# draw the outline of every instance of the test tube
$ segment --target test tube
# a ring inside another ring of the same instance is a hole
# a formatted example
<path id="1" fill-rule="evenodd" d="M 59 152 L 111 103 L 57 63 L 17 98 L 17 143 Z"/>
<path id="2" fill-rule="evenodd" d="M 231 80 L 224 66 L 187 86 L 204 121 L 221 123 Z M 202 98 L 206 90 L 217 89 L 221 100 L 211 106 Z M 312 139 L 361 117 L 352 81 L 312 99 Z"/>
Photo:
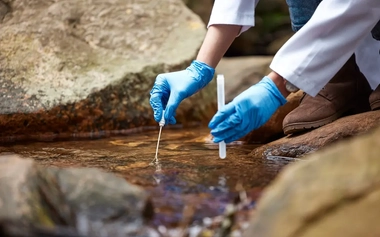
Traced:
<path id="1" fill-rule="evenodd" d="M 222 74 L 218 74 L 217 77 L 217 94 L 218 110 L 220 110 L 225 104 L 225 99 L 224 80 L 224 75 Z M 222 142 L 219 142 L 219 155 L 221 159 L 225 159 L 226 157 L 226 145 L 224 141 L 220 141 Z"/>

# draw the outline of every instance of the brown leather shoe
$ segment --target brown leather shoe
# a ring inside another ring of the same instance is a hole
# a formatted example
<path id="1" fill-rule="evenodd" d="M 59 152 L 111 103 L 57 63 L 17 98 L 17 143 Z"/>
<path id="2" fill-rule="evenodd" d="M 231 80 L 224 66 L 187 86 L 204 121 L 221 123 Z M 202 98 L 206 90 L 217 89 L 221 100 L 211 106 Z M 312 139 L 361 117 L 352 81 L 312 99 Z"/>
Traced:
<path id="1" fill-rule="evenodd" d="M 380 84 L 371 94 L 369 98 L 369 102 L 372 110 L 376 110 L 380 109 Z"/>
<path id="2" fill-rule="evenodd" d="M 286 116 L 283 121 L 283 130 L 285 134 L 289 134 L 302 132 L 322 126 L 332 122 L 347 113 L 359 113 L 371 110 L 370 109 L 368 98 L 372 91 L 366 79 L 357 66 L 354 54 L 323 89 L 314 98 L 306 94 L 301 98 L 300 105 Z"/>

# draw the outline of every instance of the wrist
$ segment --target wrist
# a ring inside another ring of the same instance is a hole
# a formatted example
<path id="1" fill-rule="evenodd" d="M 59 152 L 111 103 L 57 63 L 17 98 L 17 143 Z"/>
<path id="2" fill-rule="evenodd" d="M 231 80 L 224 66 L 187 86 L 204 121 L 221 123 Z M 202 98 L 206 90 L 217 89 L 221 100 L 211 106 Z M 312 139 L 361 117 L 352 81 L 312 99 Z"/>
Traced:
<path id="1" fill-rule="evenodd" d="M 196 78 L 198 78 L 202 85 L 201 84 L 201 88 L 202 88 L 208 84 L 213 78 L 215 73 L 215 69 L 207 64 L 201 61 L 197 60 L 193 60 L 191 64 L 188 68 L 191 72 L 193 69 L 195 74 L 196 72 Z"/>
<path id="2" fill-rule="evenodd" d="M 216 24 L 212 24 L 208 29 L 205 38 L 199 51 L 196 59 L 200 61 L 204 62 L 211 66 L 215 69 L 219 62 L 233 42 L 241 30 L 241 25 Z"/>
<path id="3" fill-rule="evenodd" d="M 285 99 L 290 93 L 286 88 L 286 80 L 281 76 L 275 72 L 272 71 L 268 76 L 274 83 L 282 95 L 283 95 Z"/>

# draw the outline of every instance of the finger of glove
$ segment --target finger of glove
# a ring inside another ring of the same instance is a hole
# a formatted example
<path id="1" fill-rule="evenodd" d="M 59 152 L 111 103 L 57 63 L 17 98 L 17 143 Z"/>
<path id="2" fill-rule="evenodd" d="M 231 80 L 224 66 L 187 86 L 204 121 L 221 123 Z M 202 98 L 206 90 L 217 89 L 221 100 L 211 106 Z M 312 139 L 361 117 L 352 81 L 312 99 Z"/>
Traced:
<path id="1" fill-rule="evenodd" d="M 228 130 L 233 129 L 231 128 L 238 129 L 238 127 L 241 123 L 242 122 L 240 117 L 236 112 L 228 117 L 214 128 L 211 132 L 212 135 L 218 136 Z"/>
<path id="2" fill-rule="evenodd" d="M 230 139 L 231 138 L 238 136 L 241 136 L 239 135 L 243 133 L 242 132 L 233 128 L 232 128 L 228 130 L 227 130 L 222 133 L 220 133 L 216 135 L 214 135 L 213 142 L 218 143 L 222 141 L 225 141 L 227 143 Z"/>
<path id="3" fill-rule="evenodd" d="M 169 99 L 165 110 L 165 114 L 164 116 L 166 121 L 172 122 L 176 120 L 171 119 L 174 118 L 175 114 L 176 111 L 180 103 L 184 98 L 184 96 L 180 93 L 172 92 L 169 97 Z"/>
<path id="4" fill-rule="evenodd" d="M 154 118 L 156 122 L 159 122 L 161 120 L 162 116 L 163 108 L 162 99 L 162 93 L 151 93 L 150 102 L 151 107 L 152 107 L 154 114 Z"/>
<path id="5" fill-rule="evenodd" d="M 215 129 L 218 125 L 226 119 L 232 114 L 236 111 L 235 110 L 234 104 L 230 103 L 226 105 L 215 114 L 209 123 L 208 127 L 211 129 Z"/>

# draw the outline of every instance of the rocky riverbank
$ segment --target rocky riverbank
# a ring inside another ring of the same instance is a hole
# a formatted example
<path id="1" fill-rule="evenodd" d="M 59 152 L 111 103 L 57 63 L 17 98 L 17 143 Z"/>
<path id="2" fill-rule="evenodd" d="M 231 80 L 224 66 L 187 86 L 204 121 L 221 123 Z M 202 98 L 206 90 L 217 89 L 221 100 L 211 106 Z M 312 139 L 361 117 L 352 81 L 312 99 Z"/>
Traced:
<path id="1" fill-rule="evenodd" d="M 285 136 L 282 131 L 282 119 L 293 109 L 298 106 L 302 91 L 290 96 L 287 104 L 281 107 L 264 126 L 228 147 L 228 159 L 220 160 L 217 156 L 217 145 L 211 143 L 209 135 L 195 136 L 194 131 L 181 130 L 170 137 L 163 135 L 160 150 L 161 166 L 151 165 L 157 137 L 151 133 L 143 133 L 136 137 L 111 138 L 104 140 L 64 143 L 8 143 L 16 141 L 52 141 L 57 138 L 98 138 L 110 135 L 129 134 L 156 128 L 149 102 L 149 92 L 157 74 L 185 68 L 195 57 L 206 31 L 206 25 L 213 1 L 185 1 L 192 11 L 181 0 L 145 1 L 86 1 L 0 0 L 0 130 L 0 167 L 0 236 L 19 237 L 66 237 L 177 236 L 187 233 L 191 237 L 240 235 L 245 229 L 245 236 L 281 237 L 316 236 L 378 236 L 380 169 L 379 155 L 380 139 L 380 110 L 343 117 L 332 123 L 304 134 Z M 291 34 L 285 1 L 261 1 L 257 10 L 257 26 L 237 39 L 227 55 L 272 54 Z M 224 58 L 216 70 L 226 76 L 227 102 L 267 74 L 271 56 Z M 195 123 L 207 124 L 216 111 L 215 81 L 203 90 L 182 103 L 177 113 L 178 122 L 185 127 Z M 172 226 L 180 227 L 174 232 L 169 232 Z M 264 144 L 259 148 L 251 144 Z"/>
<path id="2" fill-rule="evenodd" d="M 52 140 L 58 136 L 69 137 L 75 135 L 79 136 L 96 137 L 107 131 L 134 129 L 157 124 L 153 121 L 152 111 L 149 104 L 149 93 L 157 74 L 187 67 L 196 54 L 206 32 L 205 26 L 201 19 L 187 8 L 182 1 L 162 1 L 158 4 L 144 1 L 134 1 L 125 5 L 125 1 L 102 2 L 74 1 L 56 2 L 15 0 L 13 1 L 1 1 L 0 44 L 0 97 L 3 98 L 0 103 L 0 140 L 20 140 L 31 139 Z M 208 121 L 216 110 L 215 88 L 212 84 L 180 105 L 177 115 L 181 123 Z"/>

